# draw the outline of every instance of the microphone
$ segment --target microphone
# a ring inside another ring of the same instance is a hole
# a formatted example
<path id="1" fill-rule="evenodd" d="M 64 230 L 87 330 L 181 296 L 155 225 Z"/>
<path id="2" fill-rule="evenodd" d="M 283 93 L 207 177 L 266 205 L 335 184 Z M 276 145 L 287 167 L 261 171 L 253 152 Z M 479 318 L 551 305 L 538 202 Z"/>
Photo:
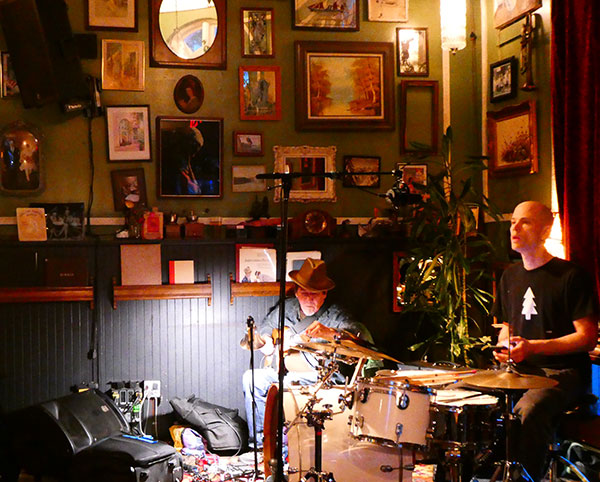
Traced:
<path id="1" fill-rule="evenodd" d="M 254 329 L 255 324 L 254 320 L 252 316 L 248 316 L 247 321 L 247 328 L 248 338 L 250 339 L 252 335 L 252 333 Z"/>
<path id="2" fill-rule="evenodd" d="M 417 193 L 411 193 L 408 185 L 401 181 L 400 183 L 395 185 L 385 193 L 377 194 L 381 197 L 386 198 L 386 201 L 396 208 L 410 204 L 414 204 L 422 202 L 422 195 Z"/>

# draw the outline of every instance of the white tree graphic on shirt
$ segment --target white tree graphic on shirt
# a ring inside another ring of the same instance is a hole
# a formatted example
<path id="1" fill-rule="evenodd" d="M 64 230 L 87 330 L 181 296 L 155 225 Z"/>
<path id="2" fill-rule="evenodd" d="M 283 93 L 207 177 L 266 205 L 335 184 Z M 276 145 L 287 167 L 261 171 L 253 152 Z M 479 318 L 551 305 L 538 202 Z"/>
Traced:
<path id="1" fill-rule="evenodd" d="M 522 303 L 523 308 L 521 314 L 525 315 L 526 320 L 530 320 L 532 315 L 537 315 L 535 300 L 535 296 L 533 292 L 529 286 L 523 298 L 523 305 Z"/>

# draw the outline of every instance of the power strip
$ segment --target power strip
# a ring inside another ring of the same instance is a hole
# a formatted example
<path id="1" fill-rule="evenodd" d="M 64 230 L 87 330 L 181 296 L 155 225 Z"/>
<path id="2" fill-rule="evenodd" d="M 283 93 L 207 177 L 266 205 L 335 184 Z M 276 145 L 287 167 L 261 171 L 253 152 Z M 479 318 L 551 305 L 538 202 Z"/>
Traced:
<path id="1" fill-rule="evenodd" d="M 144 380 L 143 391 L 145 398 L 154 398 L 158 399 L 161 395 L 161 384 L 160 380 Z"/>

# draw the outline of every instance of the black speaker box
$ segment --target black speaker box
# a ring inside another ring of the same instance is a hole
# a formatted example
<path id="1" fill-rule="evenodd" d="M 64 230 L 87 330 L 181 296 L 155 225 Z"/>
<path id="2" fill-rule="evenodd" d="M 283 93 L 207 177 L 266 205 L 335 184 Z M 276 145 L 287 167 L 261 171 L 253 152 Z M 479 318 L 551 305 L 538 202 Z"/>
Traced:
<path id="1" fill-rule="evenodd" d="M 0 0 L 0 20 L 19 86 L 23 103 L 26 108 L 39 107 L 58 100 L 63 105 L 90 98 L 77 51 L 77 45 L 71 30 L 65 0 Z"/>

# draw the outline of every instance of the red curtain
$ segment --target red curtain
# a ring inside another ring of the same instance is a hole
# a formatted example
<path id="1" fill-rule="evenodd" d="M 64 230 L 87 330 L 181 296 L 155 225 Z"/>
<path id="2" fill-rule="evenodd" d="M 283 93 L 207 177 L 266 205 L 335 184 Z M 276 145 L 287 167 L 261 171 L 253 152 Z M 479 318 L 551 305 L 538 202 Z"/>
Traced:
<path id="1" fill-rule="evenodd" d="M 553 141 L 558 199 L 566 250 L 568 258 L 589 269 L 595 277 L 597 290 L 600 296 L 600 73 L 600 0 L 552 0 L 552 19 L 551 72 Z"/>

